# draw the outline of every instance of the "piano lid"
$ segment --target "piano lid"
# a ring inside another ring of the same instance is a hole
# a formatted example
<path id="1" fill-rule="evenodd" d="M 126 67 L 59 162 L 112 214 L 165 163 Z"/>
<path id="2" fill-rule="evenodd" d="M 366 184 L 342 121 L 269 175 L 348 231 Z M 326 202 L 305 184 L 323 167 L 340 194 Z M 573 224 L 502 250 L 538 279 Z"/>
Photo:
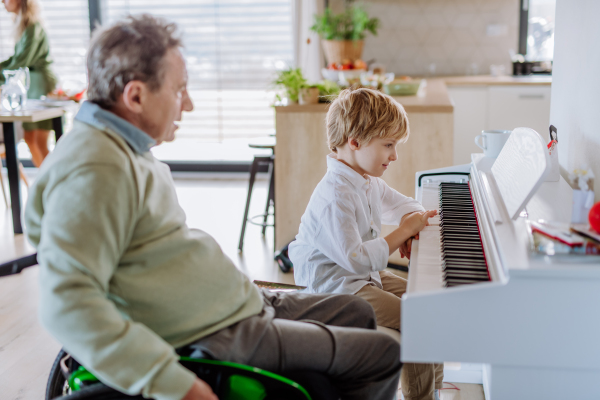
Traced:
<path id="1" fill-rule="evenodd" d="M 512 219 L 516 219 L 543 182 L 550 163 L 547 149 L 540 135 L 533 129 L 521 127 L 514 129 L 491 169 L 493 175 L 509 215 Z"/>

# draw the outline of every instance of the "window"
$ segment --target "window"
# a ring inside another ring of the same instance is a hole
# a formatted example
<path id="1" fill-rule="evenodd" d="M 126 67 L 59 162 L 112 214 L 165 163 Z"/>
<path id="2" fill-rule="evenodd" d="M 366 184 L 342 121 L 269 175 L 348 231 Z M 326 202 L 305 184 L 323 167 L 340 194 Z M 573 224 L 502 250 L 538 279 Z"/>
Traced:
<path id="1" fill-rule="evenodd" d="M 86 87 L 85 55 L 88 47 L 90 34 L 88 10 L 88 0 L 44 0 L 39 2 L 44 26 L 50 42 L 51 56 L 53 60 L 52 68 L 59 80 L 59 85 L 66 88 L 70 87 L 75 89 Z M 5 11 L 4 7 L 0 7 L 0 60 L 5 60 L 14 54 L 14 25 L 10 14 Z M 25 142 L 20 142 L 18 146 L 19 158 L 24 159 L 30 158 L 29 150 Z M 65 129 L 69 129 L 71 118 L 67 118 Z"/>
<path id="2" fill-rule="evenodd" d="M 50 42 L 51 56 L 53 60 L 52 69 L 59 78 L 61 83 L 70 82 L 78 82 L 81 86 L 86 84 L 85 57 L 90 37 L 88 9 L 88 0 L 45 0 L 41 2 L 43 23 Z M 4 60 L 14 54 L 14 39 L 13 35 L 14 27 L 11 16 L 2 8 L 0 15 L 0 58 Z"/>
<path id="3" fill-rule="evenodd" d="M 129 14 L 150 13 L 177 23 L 183 35 L 185 56 L 189 75 L 189 90 L 196 109 L 185 115 L 174 143 L 166 143 L 153 149 L 155 155 L 161 160 L 230 161 L 249 161 L 258 150 L 248 148 L 248 142 L 257 137 L 267 136 L 275 133 L 274 110 L 270 106 L 273 99 L 270 85 L 275 71 L 293 64 L 293 45 L 292 0 L 265 0 L 258 2 L 250 0 L 174 0 L 169 2 L 153 0 L 105 0 L 100 3 L 102 23 L 109 24 Z M 63 84 L 86 81 L 85 57 L 90 35 L 88 0 L 42 0 L 46 30 L 50 39 L 54 70 Z M 0 11 L 0 58 L 5 59 L 13 54 L 12 20 L 6 11 Z M 27 148 L 24 144 L 18 148 L 22 156 L 27 155 Z"/>
<path id="4" fill-rule="evenodd" d="M 521 54 L 526 54 L 528 59 L 532 61 L 553 61 L 554 45 L 555 9 L 556 0 L 521 0 L 521 22 L 520 43 L 519 50 Z"/>
<path id="5" fill-rule="evenodd" d="M 274 96 L 269 89 L 275 70 L 291 64 L 293 60 L 292 17 L 292 0 L 266 0 L 259 2 L 244 0 L 213 0 L 209 1 L 175 0 L 170 2 L 139 0 L 107 0 L 104 4 L 103 23 L 110 23 L 128 14 L 148 13 L 164 17 L 177 23 L 182 33 L 185 47 L 183 52 L 186 59 L 189 77 L 189 89 L 195 108 L 193 112 L 184 114 L 175 142 L 162 145 L 152 150 L 157 158 L 165 160 L 227 160 L 231 161 L 250 160 L 257 151 L 248 148 L 248 142 L 256 137 L 267 136 L 274 133 L 274 111 L 270 104 Z"/>

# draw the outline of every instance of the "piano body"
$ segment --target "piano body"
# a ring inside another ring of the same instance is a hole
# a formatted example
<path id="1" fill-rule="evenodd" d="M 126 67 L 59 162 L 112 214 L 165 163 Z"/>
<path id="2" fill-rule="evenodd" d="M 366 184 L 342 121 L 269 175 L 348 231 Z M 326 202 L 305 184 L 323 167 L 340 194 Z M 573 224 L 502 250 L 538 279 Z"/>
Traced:
<path id="1" fill-rule="evenodd" d="M 510 187 L 499 169 L 493 167 L 495 160 L 474 153 L 471 164 L 420 172 L 416 174 L 417 199 L 428 209 L 436 208 L 445 214 L 422 232 L 419 240 L 413 241 L 407 291 L 402 302 L 402 360 L 413 362 L 456 362 L 481 364 L 471 372 L 480 374 L 487 400 L 552 399 L 600 399 L 600 365 L 600 266 L 597 261 L 574 261 L 570 259 L 530 255 L 527 219 L 570 222 L 572 190 L 564 179 L 554 182 L 545 182 L 541 179 L 530 195 L 523 212 L 517 211 L 515 220 L 508 213 L 516 209 L 507 191 L 519 191 L 523 187 Z M 479 235 L 473 234 L 473 218 L 460 205 L 457 209 L 455 195 L 461 203 L 471 197 Z M 530 169 L 520 167 L 514 173 L 528 175 Z M 512 161 L 503 151 L 497 160 Z M 447 203 L 439 208 L 440 198 Z M 467 222 L 455 223 L 465 217 Z"/>

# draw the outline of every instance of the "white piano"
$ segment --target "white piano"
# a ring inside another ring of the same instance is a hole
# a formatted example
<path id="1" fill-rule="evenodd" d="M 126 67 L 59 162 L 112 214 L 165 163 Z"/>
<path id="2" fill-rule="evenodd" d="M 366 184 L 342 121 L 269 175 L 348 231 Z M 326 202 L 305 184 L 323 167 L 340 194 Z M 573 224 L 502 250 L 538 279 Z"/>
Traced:
<path id="1" fill-rule="evenodd" d="M 497 160 L 474 154 L 470 164 L 416 173 L 416 197 L 427 209 L 436 209 L 443 214 L 421 233 L 419 241 L 413 241 L 407 291 L 402 302 L 402 360 L 413 362 L 445 362 L 463 368 L 457 372 L 447 368 L 445 381 L 483 383 L 486 400 L 553 399 L 600 399 L 600 263 L 583 259 L 577 261 L 530 255 L 526 219 L 570 222 L 572 190 L 562 177 L 558 182 L 544 182 L 549 161 L 540 136 L 526 128 L 516 128 Z M 541 147 L 529 140 L 519 141 L 517 137 L 533 137 L 531 132 L 538 136 Z"/>

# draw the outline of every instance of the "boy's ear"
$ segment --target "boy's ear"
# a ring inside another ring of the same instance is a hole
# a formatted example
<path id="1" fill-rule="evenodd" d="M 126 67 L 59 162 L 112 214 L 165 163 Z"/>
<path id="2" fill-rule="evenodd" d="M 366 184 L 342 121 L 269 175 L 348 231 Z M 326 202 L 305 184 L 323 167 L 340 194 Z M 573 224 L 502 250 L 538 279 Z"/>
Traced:
<path id="1" fill-rule="evenodd" d="M 358 150 L 360 147 L 360 143 L 355 139 L 357 138 L 348 138 L 348 144 L 351 150 Z"/>

